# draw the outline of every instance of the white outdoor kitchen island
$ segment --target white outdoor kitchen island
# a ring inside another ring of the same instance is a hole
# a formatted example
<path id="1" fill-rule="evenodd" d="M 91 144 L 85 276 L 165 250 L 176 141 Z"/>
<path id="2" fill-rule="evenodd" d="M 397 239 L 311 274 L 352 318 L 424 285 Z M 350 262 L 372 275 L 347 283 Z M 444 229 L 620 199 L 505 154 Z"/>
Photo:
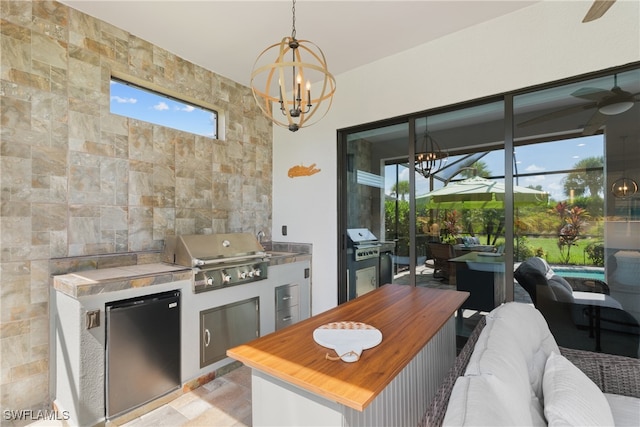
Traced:
<path id="1" fill-rule="evenodd" d="M 445 375 L 453 364 L 456 356 L 456 343 L 454 314 L 468 296 L 466 292 L 432 289 L 404 285 L 388 284 L 346 303 L 296 324 L 228 350 L 227 354 L 252 368 L 252 412 L 253 425 L 303 426 L 308 425 L 337 426 L 371 426 L 416 425 Z M 382 341 L 377 346 L 363 351 L 359 360 L 352 363 L 326 358 L 337 353 L 316 343 L 313 338 L 313 331 L 325 324 L 344 321 L 362 322 L 379 330 L 382 334 Z"/>
<path id="2" fill-rule="evenodd" d="M 191 268 L 163 263 L 146 263 L 89 269 L 93 263 L 65 259 L 57 262 L 76 264 L 86 269 L 53 276 L 51 320 L 53 345 L 51 359 L 54 374 L 53 388 L 55 408 L 68 413 L 70 418 L 64 424 L 72 426 L 102 426 L 107 423 L 106 402 L 107 315 L 106 306 L 111 302 L 171 291 L 181 291 L 180 333 L 180 388 L 115 417 L 117 426 L 149 411 L 214 378 L 218 372 L 223 372 L 235 362 L 228 357 L 212 362 L 202 363 L 201 354 L 206 335 L 201 332 L 201 314 L 220 307 L 233 305 L 240 301 L 258 299 L 260 335 L 267 334 L 287 324 L 310 317 L 310 278 L 311 254 L 307 253 L 268 251 L 268 278 L 255 282 L 199 293 L 194 292 L 194 274 Z M 278 296 L 291 304 L 280 310 Z M 149 387 L 146 383 L 135 383 L 136 387 Z M 136 390 L 132 379 L 131 390 Z"/>

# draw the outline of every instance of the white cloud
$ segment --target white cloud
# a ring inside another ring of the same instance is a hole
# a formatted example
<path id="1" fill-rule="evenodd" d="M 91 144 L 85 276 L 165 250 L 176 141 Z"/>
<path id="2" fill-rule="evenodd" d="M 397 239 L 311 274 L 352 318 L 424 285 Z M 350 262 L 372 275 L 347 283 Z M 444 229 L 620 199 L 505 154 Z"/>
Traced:
<path id="1" fill-rule="evenodd" d="M 189 105 L 185 105 L 179 109 L 182 111 L 187 112 L 189 113 L 195 110 L 195 107 Z"/>
<path id="2" fill-rule="evenodd" d="M 546 176 L 542 175 L 538 175 L 536 176 L 529 176 L 524 179 L 525 185 L 536 185 L 541 184 L 546 181 Z"/>
<path id="3" fill-rule="evenodd" d="M 164 102 L 160 102 L 152 107 L 158 111 L 168 110 L 169 108 L 169 106 Z"/>
<path id="4" fill-rule="evenodd" d="M 525 168 L 525 170 L 528 172 L 538 172 L 545 171 L 546 169 L 546 168 L 533 164 Z"/>
<path id="5" fill-rule="evenodd" d="M 115 102 L 120 104 L 124 103 L 133 104 L 137 103 L 137 99 L 135 98 L 125 98 L 118 96 L 111 96 L 111 100 L 115 101 Z"/>

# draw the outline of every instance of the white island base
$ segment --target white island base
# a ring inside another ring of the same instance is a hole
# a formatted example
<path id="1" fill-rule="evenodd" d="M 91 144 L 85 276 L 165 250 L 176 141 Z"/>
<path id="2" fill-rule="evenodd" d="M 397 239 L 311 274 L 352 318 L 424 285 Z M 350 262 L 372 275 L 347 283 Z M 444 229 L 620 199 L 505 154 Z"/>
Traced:
<path id="1" fill-rule="evenodd" d="M 252 369 L 252 417 L 254 426 L 289 426 L 293 427 L 310 426 L 379 426 L 384 427 L 417 425 L 441 382 L 454 362 L 456 355 L 455 323 L 453 316 L 385 388 L 361 411 L 352 408 L 303 389 L 256 369 Z M 361 357 L 367 357 L 366 349 Z M 340 361 L 334 363 L 346 363 Z"/>

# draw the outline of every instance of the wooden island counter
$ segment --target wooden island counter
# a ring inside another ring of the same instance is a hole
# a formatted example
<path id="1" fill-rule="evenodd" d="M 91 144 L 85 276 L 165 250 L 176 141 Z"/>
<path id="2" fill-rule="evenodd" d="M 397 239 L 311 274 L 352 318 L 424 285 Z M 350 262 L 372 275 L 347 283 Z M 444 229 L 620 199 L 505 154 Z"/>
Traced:
<path id="1" fill-rule="evenodd" d="M 252 406 L 254 426 L 269 425 L 289 426 L 326 425 L 417 425 L 441 381 L 454 362 L 456 354 L 456 345 L 454 314 L 469 295 L 465 292 L 433 289 L 403 285 L 389 284 L 332 309 L 281 330 L 228 350 L 226 354 L 252 368 Z M 313 331 L 321 325 L 340 321 L 354 321 L 366 323 L 382 331 L 382 342 L 375 347 L 363 351 L 359 361 L 351 363 L 326 359 L 326 355 L 336 356 L 334 350 L 318 345 L 313 338 Z"/>

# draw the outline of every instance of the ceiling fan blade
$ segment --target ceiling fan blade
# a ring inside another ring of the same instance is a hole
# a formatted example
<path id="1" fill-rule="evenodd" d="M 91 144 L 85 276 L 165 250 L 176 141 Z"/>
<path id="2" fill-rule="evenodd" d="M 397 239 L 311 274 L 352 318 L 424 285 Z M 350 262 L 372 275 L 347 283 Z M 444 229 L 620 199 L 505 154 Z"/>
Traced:
<path id="1" fill-rule="evenodd" d="M 598 88 L 589 87 L 585 87 L 572 92 L 571 96 L 589 100 L 598 102 L 607 96 L 611 96 L 611 91 Z"/>
<path id="2" fill-rule="evenodd" d="M 603 16 L 606 12 L 613 4 L 616 0 L 595 0 L 591 7 L 585 16 L 582 21 L 584 23 L 596 20 Z"/>
<path id="3" fill-rule="evenodd" d="M 607 116 L 603 114 L 596 110 L 589 120 L 585 126 L 583 130 L 582 135 L 587 136 L 594 135 L 606 122 Z"/>
<path id="4" fill-rule="evenodd" d="M 593 108 L 597 105 L 595 102 L 587 104 L 580 105 L 559 110 L 536 117 L 532 119 L 527 120 L 518 124 L 518 127 L 524 127 L 545 122 L 546 121 L 551 120 L 569 115 L 586 110 Z"/>

